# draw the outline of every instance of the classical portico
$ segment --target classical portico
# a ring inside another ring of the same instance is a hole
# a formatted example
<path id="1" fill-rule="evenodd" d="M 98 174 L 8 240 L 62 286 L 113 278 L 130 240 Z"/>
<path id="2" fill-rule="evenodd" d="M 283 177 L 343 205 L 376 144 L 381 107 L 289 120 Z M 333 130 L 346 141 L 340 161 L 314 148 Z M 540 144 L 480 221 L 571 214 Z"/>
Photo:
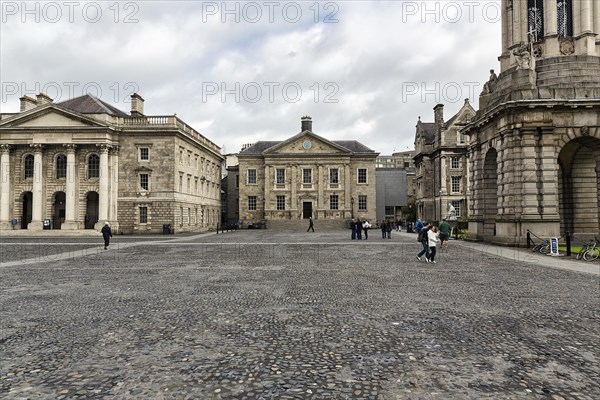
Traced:
<path id="1" fill-rule="evenodd" d="M 21 112 L 13 115 L 3 114 L 0 119 L 0 229 L 4 231 L 53 229 L 67 231 L 98 230 L 108 221 L 114 232 L 137 233 L 157 233 L 163 231 L 163 225 L 168 225 L 175 231 L 199 231 L 214 228 L 218 220 L 214 215 L 220 215 L 220 148 L 174 116 L 147 117 L 143 115 L 143 100 L 137 93 L 132 96 L 132 114 L 127 114 L 92 96 L 88 95 L 54 104 L 48 96 L 41 94 L 35 99 L 26 96 L 21 99 Z M 126 159 L 125 166 L 118 157 L 121 149 Z M 187 185 L 183 184 L 183 175 L 187 175 Z M 198 181 L 202 181 L 202 188 L 198 187 Z"/>
<path id="2" fill-rule="evenodd" d="M 469 152 L 471 192 L 469 231 L 470 238 L 508 244 L 523 245 L 528 230 L 541 237 L 563 236 L 567 231 L 579 238 L 589 237 L 600 232 L 600 215 L 598 207 L 600 184 L 600 59 L 600 2 L 588 0 L 502 0 L 502 39 L 501 72 L 497 78 L 493 72 L 480 97 L 480 109 L 473 121 L 462 131 L 470 137 Z"/>

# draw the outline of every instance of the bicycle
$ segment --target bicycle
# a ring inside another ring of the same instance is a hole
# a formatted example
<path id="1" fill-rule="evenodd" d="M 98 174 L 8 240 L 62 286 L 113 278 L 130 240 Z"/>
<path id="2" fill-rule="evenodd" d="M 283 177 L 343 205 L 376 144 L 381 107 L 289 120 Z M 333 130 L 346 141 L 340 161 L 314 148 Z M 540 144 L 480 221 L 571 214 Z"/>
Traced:
<path id="1" fill-rule="evenodd" d="M 539 252 L 542 254 L 549 254 L 551 250 L 551 245 L 550 240 L 544 240 L 543 242 L 533 246 L 532 251 L 535 252 Z"/>
<path id="2" fill-rule="evenodd" d="M 576 256 L 576 258 L 577 260 L 581 260 L 586 252 L 591 248 L 594 243 L 593 239 L 589 242 L 584 244 L 582 248 Z"/>
<path id="3" fill-rule="evenodd" d="M 600 249 L 598 240 L 595 236 L 595 239 L 591 245 L 591 246 L 583 255 L 583 259 L 586 261 L 592 261 L 597 259 L 600 255 Z"/>

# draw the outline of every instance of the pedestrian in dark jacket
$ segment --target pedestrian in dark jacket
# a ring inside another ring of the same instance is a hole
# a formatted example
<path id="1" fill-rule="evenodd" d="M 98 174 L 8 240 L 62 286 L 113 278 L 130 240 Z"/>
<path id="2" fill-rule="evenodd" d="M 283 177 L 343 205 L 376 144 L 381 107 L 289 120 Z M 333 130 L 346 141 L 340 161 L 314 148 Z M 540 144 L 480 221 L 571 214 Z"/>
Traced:
<path id="1" fill-rule="evenodd" d="M 427 222 L 420 231 L 418 235 L 418 241 L 422 244 L 423 249 L 416 257 L 420 262 L 422 256 L 425 255 L 426 262 L 429 262 L 430 251 L 429 242 L 428 232 L 431 226 L 431 222 Z"/>
<path id="2" fill-rule="evenodd" d="M 109 222 L 105 222 L 105 224 L 101 230 L 102 236 L 103 234 L 104 244 L 104 249 L 106 250 L 109 245 L 110 239 L 111 236 L 112 238 L 112 231 L 109 225 Z"/>
<path id="3" fill-rule="evenodd" d="M 387 224 L 385 220 L 382 220 L 380 224 L 380 228 L 382 233 L 382 239 L 385 239 L 387 234 Z"/>
<path id="4" fill-rule="evenodd" d="M 312 217 L 309 217 L 309 226 L 307 230 L 308 233 L 311 229 L 313 233 L 314 231 L 315 233 L 314 229 L 314 225 Z"/>
<path id="5" fill-rule="evenodd" d="M 361 223 L 360 219 L 357 219 L 355 224 L 356 226 L 357 238 L 358 240 L 362 240 L 362 232 L 363 228 L 362 227 L 362 221 Z"/>
<path id="6" fill-rule="evenodd" d="M 391 221 L 387 223 L 386 231 L 386 235 L 388 239 L 391 239 L 391 234 L 393 227 L 393 222 Z"/>

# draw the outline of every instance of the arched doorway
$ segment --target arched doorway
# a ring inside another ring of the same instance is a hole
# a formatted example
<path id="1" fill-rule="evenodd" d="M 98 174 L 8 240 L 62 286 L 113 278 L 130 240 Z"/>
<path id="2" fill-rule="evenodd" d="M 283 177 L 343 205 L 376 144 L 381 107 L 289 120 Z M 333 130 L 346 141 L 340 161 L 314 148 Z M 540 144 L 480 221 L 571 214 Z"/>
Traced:
<path id="1" fill-rule="evenodd" d="M 591 238 L 600 231 L 600 217 L 599 213 L 600 187 L 599 173 L 600 167 L 600 139 L 584 137 L 572 140 L 561 149 L 558 159 L 559 169 L 558 180 L 559 202 L 559 211 L 561 219 L 561 234 L 567 231 L 581 238 Z"/>
<path id="2" fill-rule="evenodd" d="M 484 236 L 487 240 L 493 238 L 496 234 L 496 219 L 498 212 L 498 182 L 497 159 L 497 151 L 492 147 L 486 154 L 484 163 L 483 180 L 483 200 Z"/>
<path id="3" fill-rule="evenodd" d="M 32 192 L 29 191 L 22 194 L 22 204 L 21 225 L 21 229 L 27 229 L 28 224 L 32 221 Z"/>
<path id="4" fill-rule="evenodd" d="M 84 221 L 85 229 L 94 229 L 95 224 L 98 222 L 99 208 L 99 196 L 97 192 L 88 192 L 86 196 L 86 212 Z"/>
<path id="5" fill-rule="evenodd" d="M 54 194 L 52 221 L 52 229 L 61 229 L 61 226 L 65 219 L 65 208 L 66 196 L 64 192 L 60 191 L 55 193 Z"/>

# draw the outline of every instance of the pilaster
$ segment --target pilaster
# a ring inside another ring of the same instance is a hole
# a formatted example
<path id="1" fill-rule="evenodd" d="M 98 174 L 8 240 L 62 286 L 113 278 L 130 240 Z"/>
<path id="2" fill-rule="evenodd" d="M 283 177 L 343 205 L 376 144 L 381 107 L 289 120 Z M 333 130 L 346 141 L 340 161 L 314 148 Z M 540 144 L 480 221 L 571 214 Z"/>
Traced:
<path id="1" fill-rule="evenodd" d="M 109 188 L 110 177 L 109 168 L 109 151 L 112 146 L 105 144 L 97 144 L 100 154 L 100 167 L 99 190 L 99 208 L 98 221 L 95 226 L 97 230 L 101 229 L 108 220 L 109 201 L 110 197 Z"/>
<path id="2" fill-rule="evenodd" d="M 28 225 L 27 229 L 34 230 L 43 230 L 43 223 L 42 219 L 43 211 L 43 163 L 42 156 L 43 146 L 40 144 L 31 144 L 30 146 L 34 152 L 34 170 L 32 196 L 32 220 Z"/>
<path id="3" fill-rule="evenodd" d="M 72 144 L 66 144 L 62 146 L 65 148 L 67 155 L 67 170 L 66 181 L 65 204 L 65 220 L 61 226 L 61 230 L 74 230 L 79 229 L 79 223 L 76 219 L 77 212 L 77 188 L 76 188 L 78 180 L 77 176 L 76 159 L 76 145 Z"/>
<path id="4" fill-rule="evenodd" d="M 1 185 L 0 192 L 0 229 L 11 229 L 10 218 L 10 209 L 11 179 L 10 152 L 12 146 L 7 144 L 2 144 L 0 147 L 0 181 Z"/>

